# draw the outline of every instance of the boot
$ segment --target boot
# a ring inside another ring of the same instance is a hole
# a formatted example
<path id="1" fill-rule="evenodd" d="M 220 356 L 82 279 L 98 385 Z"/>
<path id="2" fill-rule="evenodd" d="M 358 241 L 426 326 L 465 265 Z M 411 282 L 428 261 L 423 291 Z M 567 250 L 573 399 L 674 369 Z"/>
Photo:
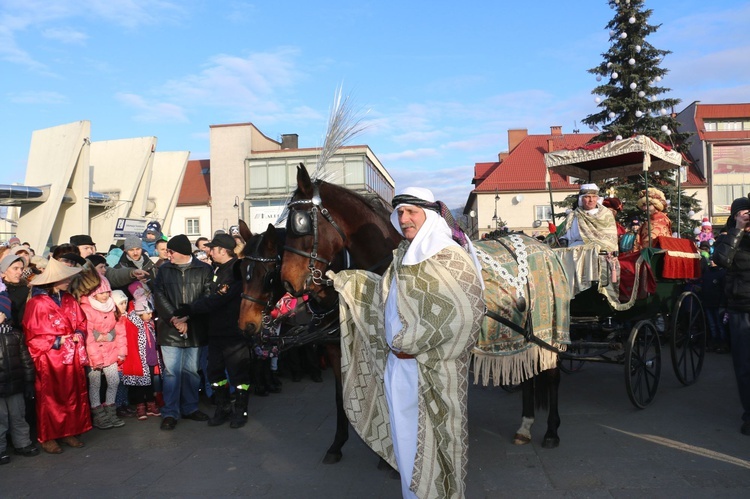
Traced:
<path id="1" fill-rule="evenodd" d="M 92 409 L 92 422 L 93 426 L 99 429 L 108 429 L 113 428 L 113 425 L 106 413 L 104 405 L 100 405 Z"/>
<path id="2" fill-rule="evenodd" d="M 278 376 L 278 372 L 274 370 L 270 370 L 270 389 L 271 393 L 281 393 L 282 387 L 282 383 Z"/>
<path id="3" fill-rule="evenodd" d="M 146 402 L 147 414 L 149 416 L 151 416 L 160 417 L 161 415 L 160 411 L 157 405 L 156 401 L 149 401 L 151 402 Z"/>
<path id="4" fill-rule="evenodd" d="M 147 413 L 146 404 L 144 403 L 138 403 L 136 407 L 136 412 L 138 421 L 139 420 L 146 420 L 147 418 Z"/>
<path id="5" fill-rule="evenodd" d="M 123 426 L 126 424 L 116 415 L 116 408 L 114 404 L 110 405 L 102 405 L 105 411 L 106 416 L 113 427 L 118 428 Z"/>
<path id="6" fill-rule="evenodd" d="M 237 389 L 235 392 L 235 400 L 231 418 L 230 427 L 235 429 L 243 427 L 246 423 L 248 418 L 247 413 L 248 402 L 249 394 L 247 390 Z"/>
<path id="7" fill-rule="evenodd" d="M 229 418 L 232 413 L 232 408 L 230 400 L 229 389 L 228 383 L 222 386 L 213 386 L 216 404 L 216 408 L 213 417 L 209 419 L 208 426 L 218 426 L 224 424 Z"/>

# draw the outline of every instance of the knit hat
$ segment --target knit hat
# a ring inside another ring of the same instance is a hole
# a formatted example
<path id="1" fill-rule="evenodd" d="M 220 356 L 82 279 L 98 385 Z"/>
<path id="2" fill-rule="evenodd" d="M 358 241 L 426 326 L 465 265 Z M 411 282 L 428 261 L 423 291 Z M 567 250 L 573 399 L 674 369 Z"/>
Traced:
<path id="1" fill-rule="evenodd" d="M 49 260 L 48 258 L 43 257 L 39 255 L 36 255 L 31 258 L 31 264 L 35 265 L 37 269 L 44 269 L 47 267 Z"/>
<path id="2" fill-rule="evenodd" d="M 127 251 L 131 249 L 142 248 L 142 242 L 140 238 L 134 235 L 128 235 L 125 239 L 123 246 L 123 251 L 127 252 Z"/>
<path id="3" fill-rule="evenodd" d="M 90 293 L 92 296 L 103 293 L 110 292 L 112 291 L 110 284 L 107 278 L 103 276 L 100 277 L 101 280 L 99 286 Z"/>
<path id="4" fill-rule="evenodd" d="M 159 222 L 157 221 L 152 221 L 147 224 L 147 225 L 143 235 L 145 236 L 148 233 L 155 234 L 158 238 L 161 234 L 161 226 Z"/>
<path id="5" fill-rule="evenodd" d="M 139 314 L 144 313 L 148 313 L 153 312 L 153 310 L 146 294 L 141 294 L 134 299 L 134 311 Z"/>
<path id="6" fill-rule="evenodd" d="M 702 218 L 701 227 L 707 227 L 711 228 L 713 226 L 707 217 Z"/>
<path id="7" fill-rule="evenodd" d="M 105 257 L 99 254 L 92 254 L 86 257 L 87 261 L 88 260 L 95 266 L 102 264 L 103 264 L 107 265 L 107 261 Z"/>
<path id="8" fill-rule="evenodd" d="M 111 296 L 116 305 L 119 305 L 123 303 L 128 303 L 128 299 L 127 295 L 121 290 L 117 289 L 111 292 Z"/>
<path id="9" fill-rule="evenodd" d="M 186 235 L 180 234 L 173 237 L 168 241 L 167 246 L 168 249 L 173 251 L 182 255 L 192 255 L 192 245 Z"/>
<path id="10" fill-rule="evenodd" d="M 746 197 L 742 197 L 734 200 L 731 205 L 731 214 L 727 221 L 727 227 L 735 227 L 735 217 L 738 212 L 744 210 L 750 210 L 750 198 Z"/>
<path id="11" fill-rule="evenodd" d="M 12 254 L 8 254 L 0 260 L 0 273 L 5 273 L 13 263 L 20 260 L 25 267 L 25 262 L 21 256 Z"/>
<path id="12" fill-rule="evenodd" d="M 649 187 L 648 190 L 648 203 L 654 206 L 657 210 L 662 212 L 666 210 L 667 203 L 665 196 L 663 192 L 655 188 Z M 646 192 L 645 190 L 640 193 L 642 197 L 638 200 L 637 205 L 640 209 L 644 210 L 647 202 L 646 197 Z"/>

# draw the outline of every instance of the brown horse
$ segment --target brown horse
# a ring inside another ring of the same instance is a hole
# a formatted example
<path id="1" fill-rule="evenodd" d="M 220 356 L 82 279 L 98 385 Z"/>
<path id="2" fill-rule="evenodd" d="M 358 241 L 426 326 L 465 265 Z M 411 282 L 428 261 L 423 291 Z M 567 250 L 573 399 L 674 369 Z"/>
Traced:
<path id="1" fill-rule="evenodd" d="M 382 274 L 390 263 L 393 251 L 402 239 L 390 222 L 388 212 L 384 207 L 375 205 L 358 194 L 339 186 L 318 180 L 312 181 L 304 165 L 299 165 L 297 176 L 298 186 L 289 204 L 287 241 L 282 259 L 281 280 L 287 292 L 294 296 L 310 295 L 312 302 L 324 307 L 337 307 L 337 295 L 325 273 L 329 270 L 337 271 L 334 260 L 336 255 L 345 253 L 350 262 L 349 268 L 370 270 Z M 514 443 L 523 444 L 530 442 L 530 427 L 534 419 L 535 408 L 548 407 L 547 429 L 542 444 L 546 449 L 559 446 L 558 428 L 560 424 L 558 408 L 559 369 L 555 367 L 541 372 L 522 381 L 523 401 L 522 424 L 515 436 Z"/>

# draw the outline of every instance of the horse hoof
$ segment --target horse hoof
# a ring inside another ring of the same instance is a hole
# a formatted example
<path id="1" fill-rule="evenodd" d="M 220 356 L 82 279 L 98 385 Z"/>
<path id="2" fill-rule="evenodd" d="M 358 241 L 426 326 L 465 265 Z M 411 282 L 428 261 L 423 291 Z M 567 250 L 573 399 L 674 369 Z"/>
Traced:
<path id="1" fill-rule="evenodd" d="M 548 437 L 543 440 L 542 445 L 543 448 L 548 449 L 557 448 L 559 445 L 560 441 L 559 437 Z"/>
<path id="2" fill-rule="evenodd" d="M 525 445 L 531 442 L 531 441 L 530 437 L 517 433 L 514 437 L 513 444 L 516 445 Z"/>
<path id="3" fill-rule="evenodd" d="M 341 461 L 342 457 L 342 453 L 332 453 L 328 452 L 325 456 L 323 460 L 323 464 L 335 464 Z"/>

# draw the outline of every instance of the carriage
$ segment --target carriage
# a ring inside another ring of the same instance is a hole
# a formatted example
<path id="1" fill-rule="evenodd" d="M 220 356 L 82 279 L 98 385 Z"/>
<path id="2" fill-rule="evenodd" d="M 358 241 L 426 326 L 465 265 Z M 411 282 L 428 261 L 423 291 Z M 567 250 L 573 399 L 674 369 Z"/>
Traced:
<path id="1" fill-rule="evenodd" d="M 621 255 L 616 262 L 595 248 L 576 247 L 555 249 L 568 268 L 573 294 L 570 307 L 571 323 L 571 343 L 567 351 L 560 353 L 560 368 L 567 372 L 576 372 L 587 362 L 599 362 L 624 365 L 626 391 L 632 403 L 639 408 L 646 408 L 654 399 L 661 375 L 663 345 L 668 345 L 674 373 L 679 381 L 686 386 L 696 382 L 702 369 L 706 348 L 706 323 L 701 301 L 691 288 L 691 280 L 700 276 L 700 257 L 692 241 L 674 238 L 659 238 L 656 248 L 647 248 L 639 254 Z M 644 136 L 636 137 L 580 149 L 555 151 L 545 154 L 547 169 L 561 174 L 595 181 L 681 167 L 681 154 Z M 627 276 L 633 280 L 628 292 L 617 277 L 617 264 L 622 264 L 620 278 Z"/>

